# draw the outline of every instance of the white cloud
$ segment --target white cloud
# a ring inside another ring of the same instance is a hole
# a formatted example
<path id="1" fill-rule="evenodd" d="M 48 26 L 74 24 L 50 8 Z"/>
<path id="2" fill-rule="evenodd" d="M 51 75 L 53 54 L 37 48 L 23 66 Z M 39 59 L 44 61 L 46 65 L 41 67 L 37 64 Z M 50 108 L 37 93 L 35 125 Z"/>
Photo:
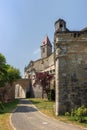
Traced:
<path id="1" fill-rule="evenodd" d="M 33 54 L 37 54 L 40 53 L 40 48 L 36 49 L 33 53 Z"/>

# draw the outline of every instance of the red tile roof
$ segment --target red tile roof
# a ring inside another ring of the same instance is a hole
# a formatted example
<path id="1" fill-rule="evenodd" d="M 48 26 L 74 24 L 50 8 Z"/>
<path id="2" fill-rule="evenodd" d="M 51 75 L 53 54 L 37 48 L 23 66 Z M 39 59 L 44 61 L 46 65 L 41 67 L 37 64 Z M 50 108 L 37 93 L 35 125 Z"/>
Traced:
<path id="1" fill-rule="evenodd" d="M 47 45 L 52 47 L 52 45 L 48 37 L 49 36 L 46 36 L 43 41 L 41 45 L 42 46 Z"/>

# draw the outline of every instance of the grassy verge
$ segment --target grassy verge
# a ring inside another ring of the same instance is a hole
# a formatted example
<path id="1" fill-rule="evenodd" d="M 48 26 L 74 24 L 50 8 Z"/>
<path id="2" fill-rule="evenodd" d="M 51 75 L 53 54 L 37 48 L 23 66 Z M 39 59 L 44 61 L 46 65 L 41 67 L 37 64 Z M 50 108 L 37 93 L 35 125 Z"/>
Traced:
<path id="1" fill-rule="evenodd" d="M 33 98 L 34 99 L 29 99 L 41 112 L 55 119 L 57 119 L 64 122 L 73 124 L 78 125 L 83 127 L 87 127 L 87 124 L 85 123 L 80 123 L 76 121 L 72 118 L 70 117 L 72 116 L 63 116 L 65 115 L 59 116 L 55 116 L 54 109 L 53 105 L 54 107 L 54 102 L 52 102 L 45 100 L 41 99 L 37 99 Z"/>
<path id="2" fill-rule="evenodd" d="M 18 100 L 17 99 L 12 102 L 8 103 L 6 103 L 4 105 L 4 111 L 1 115 L 0 113 L 0 130 L 12 130 L 12 127 L 10 125 L 9 118 L 11 113 L 14 108 L 16 108 L 17 104 L 18 104 Z"/>
<path id="3" fill-rule="evenodd" d="M 54 103 L 54 102 L 40 99 L 34 98 L 33 99 L 29 99 L 40 111 L 49 116 L 53 117 L 54 115 L 53 107 Z"/>

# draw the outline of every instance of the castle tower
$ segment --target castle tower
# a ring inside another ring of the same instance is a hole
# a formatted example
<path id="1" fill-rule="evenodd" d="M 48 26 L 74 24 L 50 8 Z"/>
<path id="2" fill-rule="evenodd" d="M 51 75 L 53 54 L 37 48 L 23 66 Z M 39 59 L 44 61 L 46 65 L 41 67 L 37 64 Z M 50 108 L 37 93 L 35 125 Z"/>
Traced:
<path id="1" fill-rule="evenodd" d="M 55 91 L 56 99 L 55 97 L 56 110 L 55 108 L 56 115 L 63 114 L 67 111 L 67 104 L 66 106 L 67 102 L 67 93 L 65 91 L 65 87 L 67 86 L 63 86 L 64 81 L 65 83 L 64 78 L 66 79 L 67 72 L 66 72 L 67 70 L 65 69 L 69 68 L 67 66 L 67 61 L 66 63 L 67 59 L 66 55 L 67 53 L 67 47 L 64 41 L 63 41 L 65 37 L 67 37 L 66 33 L 67 31 L 69 35 L 69 32 L 67 28 L 66 27 L 66 22 L 62 19 L 60 19 L 56 21 L 54 27 L 55 25 L 54 41 L 54 45 L 55 51 L 54 53 L 55 57 L 54 61 L 55 59 Z M 64 100 L 64 95 L 66 98 L 66 100 Z M 67 92 L 67 87 L 66 90 Z M 62 75 L 63 74 L 65 75 Z"/>
<path id="2" fill-rule="evenodd" d="M 51 55 L 52 53 L 52 46 L 50 41 L 48 37 L 49 36 L 46 36 L 43 41 L 41 45 L 41 58 L 45 58 Z"/>
<path id="3" fill-rule="evenodd" d="M 66 28 L 66 22 L 62 19 L 60 19 L 56 21 L 55 24 L 55 32 L 58 31 L 59 32 L 68 30 Z"/>
<path id="4" fill-rule="evenodd" d="M 55 22 L 55 27 L 54 40 L 54 44 L 55 52 L 54 50 L 55 60 L 54 58 L 55 66 L 55 101 L 56 107 L 55 112 L 56 110 L 56 115 L 60 114 L 64 114 L 65 112 L 69 112 L 73 110 L 71 109 L 75 109 L 83 105 L 87 106 L 87 92 L 86 94 L 87 86 L 87 72 L 85 68 L 87 68 L 87 32 L 86 28 L 80 31 L 69 31 L 66 27 L 66 23 L 64 20 L 60 19 L 59 20 Z"/>

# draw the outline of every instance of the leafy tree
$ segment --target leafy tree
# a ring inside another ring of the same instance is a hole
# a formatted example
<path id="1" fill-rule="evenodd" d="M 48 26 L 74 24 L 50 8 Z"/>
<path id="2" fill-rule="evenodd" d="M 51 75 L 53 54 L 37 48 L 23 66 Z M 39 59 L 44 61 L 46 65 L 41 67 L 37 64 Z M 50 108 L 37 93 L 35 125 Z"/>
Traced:
<path id="1" fill-rule="evenodd" d="M 19 69 L 14 68 L 13 66 L 9 65 L 6 63 L 6 59 L 5 56 L 0 53 L 0 87 L 4 87 L 7 82 L 11 84 L 12 86 L 12 84 L 16 79 L 20 79 L 21 78 Z M 7 90 L 5 88 L 4 90 L 1 94 L 0 100 L 4 101 L 4 98 Z M 2 110 L 2 105 L 0 102 L 0 113 Z"/>
<path id="2" fill-rule="evenodd" d="M 8 81 L 11 85 L 15 80 L 22 78 L 21 77 L 19 69 L 17 69 L 10 65 L 8 65 L 7 69 L 8 77 Z"/>
<path id="3" fill-rule="evenodd" d="M 7 81 L 7 69 L 6 58 L 4 57 L 5 56 L 0 53 L 0 87 L 3 87 L 4 86 L 6 81 Z"/>
<path id="4" fill-rule="evenodd" d="M 49 96 L 50 88 L 50 81 L 53 77 L 53 75 L 48 73 L 49 72 L 36 72 L 36 76 L 34 86 L 36 86 L 36 84 L 40 84 L 42 87 L 42 99 L 44 97 L 44 93 L 48 94 L 46 95 Z"/>
<path id="5" fill-rule="evenodd" d="M 5 83 L 8 82 L 11 84 L 17 79 L 20 79 L 21 77 L 19 69 L 14 68 L 13 66 L 9 65 L 6 63 L 6 59 L 4 55 L 0 53 L 0 87 L 6 86 L 5 85 Z"/>

